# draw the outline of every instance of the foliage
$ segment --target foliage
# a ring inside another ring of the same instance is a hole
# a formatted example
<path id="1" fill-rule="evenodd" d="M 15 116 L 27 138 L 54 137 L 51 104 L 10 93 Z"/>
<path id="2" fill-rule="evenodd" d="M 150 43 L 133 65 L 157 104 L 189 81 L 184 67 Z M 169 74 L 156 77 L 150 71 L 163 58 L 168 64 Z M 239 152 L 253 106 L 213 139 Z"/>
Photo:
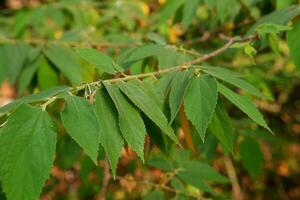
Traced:
<path id="1" fill-rule="evenodd" d="M 233 198 L 243 198 L 236 195 L 235 169 L 226 164 L 228 178 L 220 168 L 219 159 L 240 161 L 254 182 L 262 173 L 264 157 L 259 140 L 274 141 L 281 129 L 269 117 L 265 118 L 258 108 L 279 98 L 272 85 L 278 84 L 283 92 L 289 83 L 281 86 L 277 77 L 266 72 L 273 73 L 269 66 L 278 60 L 289 68 L 282 69 L 282 80 L 299 78 L 299 23 L 300 7 L 293 1 L 275 1 L 226 0 L 218 2 L 214 0 L 120 1 L 51 1 L 34 6 L 28 5 L 17 9 L 5 8 L 0 10 L 0 83 L 8 83 L 16 88 L 17 99 L 0 108 L 0 180 L 5 199 L 11 200 L 26 199 L 30 200 L 49 195 L 55 186 L 55 169 L 74 170 L 80 181 L 76 198 L 102 198 L 121 199 L 116 196 L 111 196 L 117 181 L 129 191 L 123 199 L 200 199 L 204 198 L 223 199 L 228 198 L 228 185 L 233 184 Z M 143 170 L 147 173 L 154 173 L 157 169 L 161 177 L 145 180 L 146 176 L 133 178 L 131 175 Z M 72 198 L 70 194 L 54 194 L 54 198 Z M 286 51 L 289 47 L 292 64 Z M 140 188 L 138 192 L 132 193 L 133 188 Z"/>

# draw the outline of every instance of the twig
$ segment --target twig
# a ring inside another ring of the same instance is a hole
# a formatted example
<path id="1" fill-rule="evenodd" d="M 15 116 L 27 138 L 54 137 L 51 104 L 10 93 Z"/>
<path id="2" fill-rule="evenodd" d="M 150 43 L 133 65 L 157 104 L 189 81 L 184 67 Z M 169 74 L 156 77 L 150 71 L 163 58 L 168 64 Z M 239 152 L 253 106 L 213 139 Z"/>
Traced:
<path id="1" fill-rule="evenodd" d="M 111 79 L 104 80 L 103 82 L 109 83 L 113 83 L 122 81 L 126 81 L 134 79 L 139 79 L 147 77 L 155 76 L 171 72 L 171 71 L 182 70 L 186 69 L 190 67 L 195 64 L 198 64 L 205 61 L 210 59 L 222 53 L 229 48 L 235 43 L 239 43 L 256 40 L 260 37 L 256 34 L 248 36 L 244 37 L 239 37 L 229 38 L 227 43 L 225 45 L 218 49 L 207 54 L 205 54 L 193 60 L 183 64 L 169 68 L 149 73 L 144 73 L 136 75 L 129 75 L 126 77 Z"/>
<path id="2" fill-rule="evenodd" d="M 97 195 L 96 200 L 104 200 L 106 199 L 106 195 L 110 179 L 111 179 L 110 171 L 110 167 L 108 161 L 108 160 L 106 157 L 105 160 L 103 162 L 103 171 L 104 169 L 103 176 L 102 187 L 100 193 Z"/>
<path id="3" fill-rule="evenodd" d="M 233 193 L 232 192 L 233 198 L 235 200 L 243 200 L 243 196 L 241 188 L 238 181 L 237 177 L 232 161 L 230 157 L 226 156 L 224 156 L 224 161 L 228 176 L 231 181 Z"/>
<path id="4" fill-rule="evenodd" d="M 205 32 L 204 32 L 202 36 L 198 38 L 191 40 L 186 41 L 185 44 L 188 45 L 192 45 L 198 43 L 204 42 L 208 40 L 211 36 L 211 34 L 207 31 Z"/>
<path id="5" fill-rule="evenodd" d="M 130 75 L 123 77 L 119 78 L 115 78 L 104 80 L 100 80 L 84 84 L 79 85 L 72 88 L 71 87 L 71 92 L 78 92 L 78 91 L 83 89 L 88 85 L 93 85 L 98 87 L 101 86 L 101 82 L 104 82 L 108 84 L 136 79 L 140 79 L 148 77 L 153 77 L 174 71 L 178 71 L 187 69 L 191 67 L 192 67 L 192 65 L 198 64 L 205 61 L 210 59 L 222 53 L 232 46 L 235 43 L 239 43 L 256 40 L 260 37 L 256 34 L 244 37 L 238 37 L 228 38 L 228 39 L 227 43 L 220 48 L 207 54 L 202 55 L 191 61 L 169 68 L 148 73 L 143 73 L 136 75 Z M 49 104 L 50 99 L 47 99 L 47 101 L 43 107 L 43 109 L 47 109 L 46 108 Z"/>

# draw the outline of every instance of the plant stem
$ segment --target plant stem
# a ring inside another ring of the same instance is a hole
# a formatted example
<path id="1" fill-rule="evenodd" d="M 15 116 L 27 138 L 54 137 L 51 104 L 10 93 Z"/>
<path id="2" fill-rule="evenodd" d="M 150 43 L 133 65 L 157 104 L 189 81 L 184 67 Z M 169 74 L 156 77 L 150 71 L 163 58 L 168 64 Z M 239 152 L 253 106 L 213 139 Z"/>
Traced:
<path id="1" fill-rule="evenodd" d="M 122 81 L 126 81 L 135 79 L 139 79 L 147 77 L 155 76 L 171 72 L 172 71 L 183 70 L 188 68 L 192 66 L 193 65 L 201 63 L 214 57 L 222 53 L 228 49 L 235 43 L 239 43 L 251 41 L 259 39 L 259 36 L 256 34 L 248 36 L 242 38 L 238 37 L 229 38 L 226 44 L 220 48 L 207 54 L 205 54 L 191 61 L 176 66 L 161 70 L 149 73 L 144 73 L 136 75 L 129 75 L 125 77 L 112 79 L 104 80 L 103 82 L 109 83 L 113 83 Z"/>
<path id="2" fill-rule="evenodd" d="M 102 187 L 100 193 L 97 195 L 96 200 L 104 200 L 106 199 L 106 195 L 109 184 L 110 178 L 111 180 L 110 167 L 108 161 L 108 160 L 106 157 L 103 161 L 103 176 Z"/>
<path id="3" fill-rule="evenodd" d="M 232 191 L 233 199 L 238 200 L 243 200 L 243 194 L 240 186 L 238 180 L 237 175 L 235 171 L 234 166 L 230 157 L 226 156 L 224 156 L 224 161 L 228 176 L 231 182 L 232 186 Z"/>

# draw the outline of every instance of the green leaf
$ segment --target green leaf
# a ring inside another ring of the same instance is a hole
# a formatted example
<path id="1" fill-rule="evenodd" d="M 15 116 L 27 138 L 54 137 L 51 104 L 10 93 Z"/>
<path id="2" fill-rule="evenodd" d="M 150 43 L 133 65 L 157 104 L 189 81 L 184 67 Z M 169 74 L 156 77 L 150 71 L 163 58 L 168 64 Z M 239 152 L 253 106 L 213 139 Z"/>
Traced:
<path id="1" fill-rule="evenodd" d="M 173 15 L 174 15 L 177 10 L 183 5 L 184 1 L 185 0 L 168 0 L 165 5 L 162 11 L 161 10 L 160 19 L 161 24 L 162 24 L 166 23 L 169 18 Z"/>
<path id="2" fill-rule="evenodd" d="M 50 65 L 45 57 L 41 57 L 40 60 L 40 66 L 39 66 L 37 75 L 38 83 L 39 86 L 42 90 L 57 86 L 58 84 L 59 86 L 59 79 L 58 75 L 54 69 Z"/>
<path id="3" fill-rule="evenodd" d="M 198 133 L 203 141 L 205 140 L 205 135 L 207 127 L 211 119 L 215 109 L 217 103 L 218 93 L 217 88 L 217 84 L 216 79 L 209 75 L 200 75 L 192 80 L 188 89 L 185 96 L 184 101 L 185 112 L 188 118 L 192 123 L 195 127 Z"/>
<path id="4" fill-rule="evenodd" d="M 100 130 L 96 115 L 92 105 L 88 102 L 85 98 L 76 96 L 68 96 L 70 95 L 64 97 L 66 101 L 64 109 L 61 114 L 61 118 L 64 126 L 68 134 L 82 147 L 84 151 L 92 160 L 96 165 L 97 161 L 97 158 L 100 139 Z"/>
<path id="5" fill-rule="evenodd" d="M 190 82 L 191 77 L 191 73 L 188 71 L 181 72 L 180 70 L 180 72 L 176 72 L 176 73 L 172 81 L 171 86 L 169 97 L 169 104 L 171 113 L 171 117 L 170 122 L 172 122 L 175 118 L 183 101 L 184 97 L 185 94 Z"/>
<path id="6" fill-rule="evenodd" d="M 219 79 L 229 83 L 237 87 L 242 89 L 251 94 L 258 97 L 263 97 L 264 95 L 255 87 L 251 84 L 242 79 L 238 78 L 236 73 L 223 68 L 217 67 L 208 67 L 203 70 L 203 71 L 214 76 Z"/>
<path id="7" fill-rule="evenodd" d="M 184 170 L 179 173 L 179 176 L 184 175 L 182 174 L 189 175 L 192 177 L 197 177 L 202 180 L 206 181 L 210 181 L 220 183 L 225 183 L 229 182 L 228 178 L 222 175 L 217 172 L 210 166 L 204 163 L 202 163 L 198 161 L 192 160 L 187 161 L 189 162 L 183 162 L 181 168 L 182 166 Z"/>
<path id="8" fill-rule="evenodd" d="M 256 140 L 248 138 L 244 140 L 243 141 L 240 145 L 240 154 L 241 160 L 244 166 L 252 178 L 255 179 L 262 170 L 263 160 L 264 160 L 263 155 L 261 151 L 260 147 Z"/>
<path id="9" fill-rule="evenodd" d="M 125 61 L 126 62 L 131 62 L 141 60 L 145 58 L 153 56 L 158 55 L 164 52 L 166 47 L 162 45 L 154 44 L 149 44 L 147 45 L 146 45 L 138 47 L 132 51 L 131 52 L 128 57 Z"/>
<path id="10" fill-rule="evenodd" d="M 143 200 L 163 200 L 164 198 L 164 193 L 160 190 L 157 190 L 149 192 L 143 197 Z"/>
<path id="11" fill-rule="evenodd" d="M 211 10 L 215 8 L 218 2 L 216 1 L 218 0 L 204 0 L 204 2 L 205 6 L 206 6 Z"/>
<path id="12" fill-rule="evenodd" d="M 218 86 L 219 91 L 231 102 L 235 105 L 241 110 L 249 117 L 258 124 L 265 128 L 271 132 L 272 132 L 269 128 L 264 119 L 263 116 L 256 107 L 254 103 L 252 102 L 250 98 L 246 96 L 242 96 L 235 93 L 231 90 L 225 86 L 219 83 Z"/>
<path id="13" fill-rule="evenodd" d="M 37 70 L 40 65 L 40 60 L 38 57 L 40 53 L 40 49 L 38 48 L 34 49 L 30 49 L 28 57 L 29 57 L 27 62 L 25 62 L 25 67 L 23 71 L 22 71 L 18 80 L 18 93 L 20 93 L 26 90 L 26 89 L 31 82 Z"/>
<path id="14" fill-rule="evenodd" d="M 231 20 L 232 21 L 239 12 L 241 7 L 239 3 L 235 0 L 221 0 L 223 1 L 218 1 L 216 4 L 216 8 L 217 16 L 220 20 L 223 23 L 227 21 L 227 20 Z"/>
<path id="15" fill-rule="evenodd" d="M 247 43 L 244 47 L 244 51 L 246 55 L 248 55 L 251 59 L 252 63 L 256 63 L 255 62 L 253 58 L 257 53 L 257 50 L 250 44 L 252 43 Z"/>
<path id="16" fill-rule="evenodd" d="M 256 30 L 259 35 L 273 34 L 279 34 L 280 32 L 292 30 L 293 29 L 289 26 L 275 24 L 269 23 L 264 23 L 259 25 L 258 25 L 256 29 Z"/>
<path id="17" fill-rule="evenodd" d="M 105 72 L 111 74 L 115 74 L 116 72 L 116 67 L 117 65 L 112 58 L 103 53 L 92 48 L 77 48 L 76 51 L 83 59 L 90 63 L 94 66 L 101 72 Z M 120 68 L 119 66 L 117 69 Z"/>
<path id="18" fill-rule="evenodd" d="M 180 52 L 173 48 L 165 48 L 164 51 L 160 52 L 160 54 L 156 55 L 158 62 L 159 69 L 164 69 L 183 64 L 191 60 L 192 60 L 193 57 L 188 54 L 187 54 Z"/>
<path id="19" fill-rule="evenodd" d="M 0 133 L 0 177 L 2 184 L 2 186 L 8 200 L 21 200 L 25 199 L 30 200 L 34 200 L 38 199 L 45 182 L 49 176 L 53 160 L 54 160 L 56 143 L 56 133 L 51 119 L 46 112 L 39 108 L 26 105 L 21 105 L 14 113 L 10 115 L 7 122 Z"/>
<path id="20" fill-rule="evenodd" d="M 159 94 L 161 96 L 164 98 L 166 98 L 169 94 L 171 86 L 172 81 L 177 72 L 175 71 L 173 72 L 171 72 L 164 75 L 159 79 L 158 80 L 155 85 L 156 90 Z"/>
<path id="21" fill-rule="evenodd" d="M 300 22 L 299 20 L 293 24 L 293 30 L 287 32 L 287 41 L 289 49 L 290 49 L 290 53 L 292 60 L 297 68 L 298 69 L 300 69 L 300 58 L 299 54 L 300 46 L 300 42 L 299 38 L 300 32 Z"/>
<path id="22" fill-rule="evenodd" d="M 48 49 L 44 51 L 45 54 L 48 59 L 62 72 L 64 76 L 68 78 L 71 82 L 72 83 L 77 85 L 83 82 L 84 82 L 83 74 L 83 70 L 84 70 L 76 58 L 76 57 L 73 51 L 69 49 L 59 46 L 55 45 L 51 45 Z"/>
<path id="23" fill-rule="evenodd" d="M 123 137 L 126 141 L 140 157 L 144 162 L 144 145 L 145 141 L 146 129 L 144 123 L 138 110 L 124 95 L 116 85 L 112 85 L 104 84 L 117 109 L 119 114 L 119 124 L 121 132 Z"/>
<path id="24" fill-rule="evenodd" d="M 262 24 L 269 24 L 284 25 L 289 21 L 295 17 L 300 14 L 300 6 L 296 5 L 288 7 L 287 7 L 280 10 L 277 10 L 269 14 L 264 16 L 257 21 L 249 30 L 247 33 L 248 34 L 252 34 L 257 30 L 258 29 L 256 28 Z"/>
<path id="25" fill-rule="evenodd" d="M 279 40 L 278 36 L 274 33 L 270 33 L 269 35 L 268 33 L 268 38 L 269 44 L 274 53 L 278 56 L 280 56 L 279 41 Z"/>
<path id="26" fill-rule="evenodd" d="M 220 142 L 225 152 L 229 152 L 233 153 L 233 131 L 229 116 L 225 107 L 222 101 L 219 100 L 215 110 L 215 112 L 209 125 L 209 128 L 210 132 L 214 134 Z"/>
<path id="27" fill-rule="evenodd" d="M 213 189 L 201 179 L 199 178 L 195 178 L 195 174 L 189 173 L 179 173 L 178 176 L 181 180 L 201 190 L 205 192 L 214 193 Z"/>
<path id="28" fill-rule="evenodd" d="M 56 87 L 50 88 L 41 92 L 37 93 L 27 96 L 24 97 L 14 101 L 0 108 L 0 114 L 9 112 L 15 109 L 20 105 L 24 103 L 32 103 L 42 101 L 47 99 L 60 93 L 67 92 L 70 90 L 70 87 L 66 86 L 58 86 Z"/>
<path id="29" fill-rule="evenodd" d="M 199 3 L 200 3 L 200 0 L 189 0 L 184 2 L 183 13 L 182 23 L 183 23 L 185 29 L 187 29 L 190 25 L 191 24 L 194 17 L 195 17 L 196 11 L 197 8 Z"/>
<path id="30" fill-rule="evenodd" d="M 113 176 L 115 177 L 116 175 L 117 164 L 119 159 L 121 156 L 121 150 L 124 143 L 119 126 L 118 121 L 117 111 L 110 98 L 108 94 L 103 90 L 98 90 L 96 96 L 96 100 L 94 105 L 97 117 L 101 128 L 100 131 L 100 141 L 106 153 L 111 166 Z"/>
<path id="31" fill-rule="evenodd" d="M 178 140 L 174 132 L 167 119 L 158 105 L 152 97 L 148 95 L 147 90 L 142 82 L 138 80 L 133 80 L 126 83 L 117 83 L 118 86 L 125 95 L 140 109 L 156 124 L 159 128 L 175 142 L 178 143 Z"/>
<path id="32" fill-rule="evenodd" d="M 0 73 L 1 71 L 0 78 L 0 83 L 5 79 L 3 78 L 8 78 L 10 83 L 13 84 L 15 83 L 23 67 L 27 57 L 29 49 L 28 46 L 22 43 L 19 43 L 15 44 L 8 44 L 0 45 Z"/>
<path id="33" fill-rule="evenodd" d="M 281 9 L 289 6 L 295 3 L 297 1 L 295 0 L 276 0 L 276 9 Z"/>
<path id="34" fill-rule="evenodd" d="M 184 169 L 178 173 L 178 177 L 182 180 L 206 192 L 215 193 L 209 185 L 207 185 L 206 181 L 209 181 L 221 183 L 227 183 L 228 179 L 214 170 L 213 168 L 206 164 L 196 161 L 190 161 L 192 160 L 182 163 L 177 163 Z"/>

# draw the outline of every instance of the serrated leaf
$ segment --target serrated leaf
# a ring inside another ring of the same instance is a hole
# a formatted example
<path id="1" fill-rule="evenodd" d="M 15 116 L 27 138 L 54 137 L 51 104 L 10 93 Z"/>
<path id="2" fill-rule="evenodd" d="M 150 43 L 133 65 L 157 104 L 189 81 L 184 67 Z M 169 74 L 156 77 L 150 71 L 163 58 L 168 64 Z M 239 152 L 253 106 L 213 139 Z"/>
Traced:
<path id="1" fill-rule="evenodd" d="M 101 144 L 104 148 L 111 166 L 112 173 L 115 178 L 116 172 L 118 161 L 121 155 L 121 150 L 124 142 L 121 136 L 121 132 L 119 127 L 118 120 L 117 111 L 107 93 L 102 90 L 98 90 L 96 96 L 96 100 L 94 105 L 96 113 L 100 126 L 100 140 Z"/>
<path id="2" fill-rule="evenodd" d="M 293 24 L 293 30 L 287 32 L 287 40 L 288 46 L 290 50 L 290 54 L 293 62 L 298 70 L 299 68 L 300 70 L 300 58 L 299 54 L 300 46 L 300 42 L 299 38 L 300 32 L 300 22 L 299 20 Z"/>
<path id="3" fill-rule="evenodd" d="M 199 161 L 187 161 L 182 164 L 178 163 L 183 169 L 183 171 L 178 172 L 178 177 L 184 181 L 206 192 L 215 193 L 209 185 L 207 185 L 206 181 L 210 181 L 215 182 L 224 183 L 228 182 L 228 179 L 224 176 L 215 171 L 213 168 L 206 164 L 198 162 Z"/>
<path id="4" fill-rule="evenodd" d="M 70 95 L 64 97 L 66 102 L 63 112 L 61 114 L 61 118 L 64 126 L 68 134 L 82 147 L 84 151 L 92 160 L 96 165 L 97 161 L 97 158 L 100 139 L 100 129 L 95 112 L 92 105 L 88 102 L 85 98 L 76 96 L 68 96 Z"/>
<path id="5" fill-rule="evenodd" d="M 76 51 L 83 59 L 90 63 L 102 72 L 105 72 L 111 74 L 115 74 L 116 72 L 116 67 L 117 65 L 112 58 L 105 54 L 95 49 L 89 48 L 77 48 Z M 118 69 L 120 68 L 119 66 Z"/>
<path id="6" fill-rule="evenodd" d="M 161 54 L 162 53 L 165 51 L 165 46 L 156 44 L 150 44 L 146 45 L 138 47 L 132 51 L 130 53 L 128 57 L 125 61 L 126 62 L 131 62 L 144 59 L 145 58 Z"/>
<path id="7" fill-rule="evenodd" d="M 209 75 L 201 75 L 198 77 L 194 78 L 191 82 L 189 87 L 186 93 L 184 100 L 185 114 L 186 112 L 187 117 L 192 123 L 195 127 L 198 133 L 203 141 L 205 140 L 205 135 L 207 127 L 211 119 L 215 109 L 217 103 L 218 93 L 217 88 L 217 84 L 216 79 Z"/>
<path id="8" fill-rule="evenodd" d="M 244 51 L 246 55 L 248 55 L 251 59 L 254 64 L 254 60 L 253 58 L 257 53 L 256 49 L 249 43 L 247 43 L 244 47 Z"/>
<path id="9" fill-rule="evenodd" d="M 105 84 L 105 88 L 106 88 L 116 107 L 118 111 L 119 117 L 119 124 L 121 132 L 123 137 L 126 141 L 140 157 L 144 162 L 144 145 L 145 141 L 146 129 L 144 123 L 138 110 L 124 95 L 116 85 L 111 85 Z"/>
<path id="10" fill-rule="evenodd" d="M 245 96 L 240 96 L 242 95 L 237 94 L 225 86 L 219 83 L 218 86 L 219 91 L 231 102 L 235 105 L 241 110 L 249 117 L 258 124 L 265 128 L 271 132 L 272 132 L 269 128 L 264 119 L 262 114 L 260 112 L 256 107 L 249 97 Z"/>
<path id="11" fill-rule="evenodd" d="M 173 79 L 172 79 L 170 92 L 169 97 L 169 103 L 171 116 L 170 121 L 171 123 L 175 118 L 183 101 L 184 97 L 185 94 L 190 82 L 191 77 L 191 73 L 188 71 L 183 71 L 185 72 L 178 71 L 180 72 L 176 72 L 176 73 Z"/>
<path id="12" fill-rule="evenodd" d="M 0 45 L 0 73 L 1 71 L 0 78 L 0 83 L 6 78 L 8 78 L 9 82 L 13 85 L 15 83 L 23 67 L 27 57 L 29 49 L 28 46 L 23 43 L 11 44 L 7 43 L 9 44 Z"/>
<path id="13" fill-rule="evenodd" d="M 287 31 L 293 29 L 289 26 L 281 25 L 269 23 L 264 23 L 259 25 L 258 25 L 256 29 L 256 30 L 259 35 L 274 34 L 279 34 L 280 32 Z"/>
<path id="14" fill-rule="evenodd" d="M 125 95 L 142 111 L 167 135 L 175 142 L 178 143 L 178 140 L 174 132 L 163 112 L 153 98 L 147 94 L 147 89 L 141 81 L 137 80 L 133 80 L 126 83 L 117 83 L 118 86 Z"/>
<path id="15" fill-rule="evenodd" d="M 200 2 L 200 0 L 189 0 L 184 2 L 183 11 L 183 15 L 182 22 L 183 24 L 185 29 L 187 29 L 190 25 L 192 23 L 193 17 L 194 19 L 196 12 L 197 7 L 198 9 L 198 5 Z"/>
<path id="16" fill-rule="evenodd" d="M 156 55 L 156 56 L 158 60 L 158 65 L 159 69 L 164 69 L 168 68 L 182 64 L 187 63 L 185 62 L 191 61 L 193 57 L 190 55 L 185 53 L 179 52 L 174 48 L 165 48 L 160 54 Z"/>
<path id="17" fill-rule="evenodd" d="M 69 79 L 72 83 L 77 85 L 83 82 L 84 82 L 83 74 L 83 70 L 82 67 L 76 58 L 73 51 L 69 49 L 59 46 L 55 45 L 51 45 L 48 49 L 44 51 L 44 52 L 46 56 L 62 73 L 65 77 Z"/>
<path id="18" fill-rule="evenodd" d="M 225 152 L 233 152 L 233 131 L 229 116 L 223 102 L 219 101 L 216 107 L 215 112 L 209 125 L 209 129 L 211 133 L 213 133 L 220 142 Z"/>
<path id="19" fill-rule="evenodd" d="M 19 94 L 25 91 L 28 86 L 31 82 L 40 64 L 40 60 L 38 57 L 40 53 L 40 49 L 38 48 L 31 48 L 29 51 L 27 61 L 25 62 L 25 66 L 18 79 L 18 92 Z"/>
<path id="20" fill-rule="evenodd" d="M 220 1 L 217 1 L 216 6 L 217 17 L 218 17 L 222 24 L 228 20 L 233 20 L 237 14 L 239 14 L 240 9 L 241 7 L 239 3 L 235 0 L 224 0 Z"/>
<path id="21" fill-rule="evenodd" d="M 213 189 L 201 179 L 199 178 L 195 178 L 195 175 L 193 174 L 182 173 L 178 174 L 178 177 L 185 182 L 205 192 L 214 193 Z"/>
<path id="22" fill-rule="evenodd" d="M 247 33 L 248 34 L 252 34 L 258 29 L 256 28 L 262 24 L 269 24 L 284 25 L 293 18 L 300 14 L 300 6 L 296 5 L 292 5 L 294 6 L 287 7 L 279 10 L 277 10 L 269 14 L 262 17 L 251 27 Z"/>
<path id="23" fill-rule="evenodd" d="M 257 175 L 262 171 L 263 159 L 264 159 L 259 145 L 256 140 L 248 138 L 244 140 L 243 141 L 240 145 L 240 154 L 241 160 L 244 166 L 250 175 L 253 179 L 256 179 Z"/>
<path id="24" fill-rule="evenodd" d="M 164 193 L 160 190 L 157 190 L 149 192 L 142 198 L 145 200 L 163 200 L 164 198 Z"/>
<path id="25" fill-rule="evenodd" d="M 269 44 L 271 48 L 276 55 L 280 56 L 279 41 L 279 40 L 278 36 L 274 33 L 270 33 L 269 35 L 268 33 L 268 38 Z"/>
<path id="26" fill-rule="evenodd" d="M 150 142 L 150 148 L 152 144 L 156 145 L 161 151 L 164 155 L 170 155 L 174 142 L 148 117 L 143 112 L 142 114 L 143 120 L 145 124 L 147 132 L 148 136 L 149 134 Z M 149 149 L 149 154 L 151 150 L 152 149 Z"/>
<path id="27" fill-rule="evenodd" d="M 156 82 L 155 86 L 158 93 L 165 98 L 169 95 L 170 87 L 171 89 L 171 84 L 173 79 L 176 74 L 176 71 L 168 73 L 167 74 L 163 76 Z"/>
<path id="28" fill-rule="evenodd" d="M 175 0 L 177 1 L 172 0 L 168 0 L 165 5 L 160 15 L 160 20 L 162 24 L 166 23 L 169 18 L 173 15 L 174 15 L 177 10 L 182 6 L 185 1 L 183 0 Z"/>
<path id="29" fill-rule="evenodd" d="M 238 75 L 231 71 L 223 68 L 217 67 L 212 67 L 208 68 L 205 68 L 203 71 L 214 76 L 219 79 L 229 83 L 237 87 L 242 89 L 251 94 L 258 97 L 263 97 L 264 95 L 255 87 L 251 84 L 244 80 L 239 78 Z"/>
<path id="30" fill-rule="evenodd" d="M 59 86 L 51 88 L 50 88 L 41 92 L 37 93 L 27 96 L 24 97 L 14 101 L 0 108 L 0 113 L 6 113 L 11 111 L 15 109 L 20 105 L 24 103 L 32 103 L 41 101 L 58 94 L 60 93 L 67 92 L 70 90 L 70 87 L 66 86 Z"/>
<path id="31" fill-rule="evenodd" d="M 194 177 L 199 177 L 199 179 L 201 179 L 205 181 L 209 181 L 221 183 L 225 183 L 229 182 L 229 179 L 216 171 L 210 166 L 208 164 L 202 163 L 198 161 L 193 160 L 189 160 L 189 161 L 183 163 L 181 167 L 183 167 L 184 170 L 178 174 L 188 174 Z"/>
<path id="32" fill-rule="evenodd" d="M 44 56 L 40 58 L 40 65 L 38 69 L 37 75 L 37 79 L 39 87 L 43 90 L 59 85 L 59 78 L 57 73 L 50 64 Z"/>
<path id="33" fill-rule="evenodd" d="M 21 105 L 14 113 L 10 115 L 7 122 L 0 133 L 0 179 L 2 183 L 2 186 L 8 200 L 21 200 L 25 199 L 30 200 L 35 200 L 39 198 L 43 186 L 49 175 L 55 154 L 56 140 L 56 133 L 51 119 L 46 112 L 39 108 L 26 105 Z"/>

